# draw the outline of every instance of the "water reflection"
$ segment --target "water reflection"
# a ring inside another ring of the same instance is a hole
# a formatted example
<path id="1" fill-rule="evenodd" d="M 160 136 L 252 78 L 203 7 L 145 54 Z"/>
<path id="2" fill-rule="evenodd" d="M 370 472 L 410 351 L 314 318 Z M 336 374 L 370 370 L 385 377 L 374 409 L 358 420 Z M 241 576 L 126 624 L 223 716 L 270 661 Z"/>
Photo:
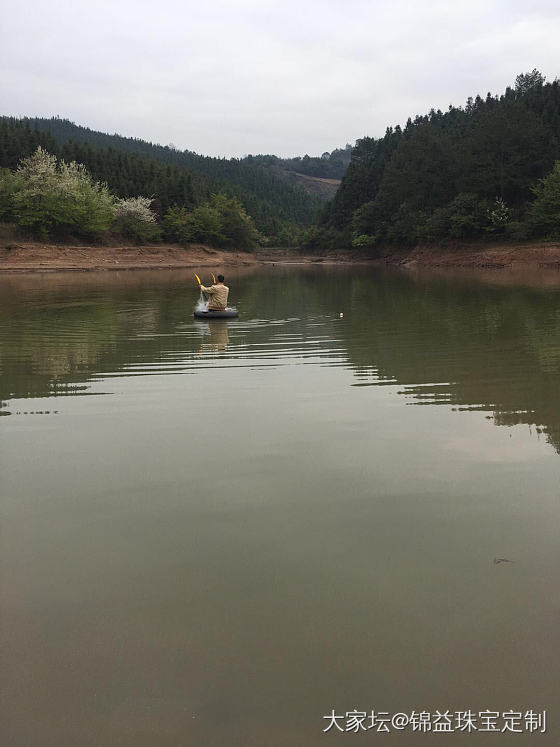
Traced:
<path id="1" fill-rule="evenodd" d="M 200 347 L 200 352 L 226 352 L 229 343 L 228 322 L 226 319 L 216 319 L 203 322 L 198 324 L 202 337 L 202 341 Z"/>
<path id="2" fill-rule="evenodd" d="M 74 745 L 319 747 L 325 744 L 323 714 L 359 708 L 388 711 L 533 708 L 558 713 L 558 490 L 560 463 L 553 450 L 520 428 L 495 428 L 490 424 L 535 423 L 558 448 L 558 291 L 407 275 L 351 268 L 274 268 L 227 277 L 241 318 L 200 322 L 191 317 L 198 292 L 189 273 L 138 273 L 7 278 L 0 280 L 0 409 L 1 473 L 0 613 L 5 693 L 0 732 L 6 745 Z M 432 745 L 432 734 L 407 734 L 388 741 Z M 550 731 L 538 743 L 558 745 L 558 728 L 551 715 Z M 496 744 L 496 735 L 472 735 L 478 745 Z"/>
<path id="3" fill-rule="evenodd" d="M 278 267 L 242 273 L 232 278 L 232 295 L 241 312 L 239 320 L 196 321 L 190 317 L 197 295 L 190 273 L 135 273 L 95 276 L 18 277 L 0 278 L 0 414 L 14 413 L 13 399 L 92 394 L 91 382 L 104 380 L 106 392 L 113 377 L 139 375 L 193 373 L 217 366 L 260 367 L 291 365 L 342 366 L 352 370 L 354 386 L 397 384 L 408 405 L 440 404 L 492 413 L 496 425 L 531 424 L 543 429 L 552 444 L 560 451 L 560 295 L 558 288 L 489 285 L 469 278 L 454 279 L 345 268 Z"/>

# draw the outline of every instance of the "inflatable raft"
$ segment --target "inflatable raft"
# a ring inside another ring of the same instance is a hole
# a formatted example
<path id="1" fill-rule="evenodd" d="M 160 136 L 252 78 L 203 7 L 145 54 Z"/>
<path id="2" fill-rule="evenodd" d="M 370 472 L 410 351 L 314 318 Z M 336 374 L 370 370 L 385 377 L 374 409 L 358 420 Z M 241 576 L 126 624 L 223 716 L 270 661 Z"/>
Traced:
<path id="1" fill-rule="evenodd" d="M 239 313 L 237 309 L 228 307 L 223 310 L 203 310 L 195 309 L 194 316 L 198 318 L 210 319 L 215 318 L 234 318 L 238 317 Z"/>

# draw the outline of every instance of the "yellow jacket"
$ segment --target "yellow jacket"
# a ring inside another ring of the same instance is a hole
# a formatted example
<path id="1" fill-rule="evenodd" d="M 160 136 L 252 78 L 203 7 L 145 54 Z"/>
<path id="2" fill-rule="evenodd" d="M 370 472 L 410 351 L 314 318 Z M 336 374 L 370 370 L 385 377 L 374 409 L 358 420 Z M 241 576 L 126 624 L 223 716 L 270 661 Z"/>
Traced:
<path id="1" fill-rule="evenodd" d="M 201 291 L 210 296 L 208 309 L 222 310 L 226 308 L 229 290 L 229 288 L 222 283 L 218 283 L 208 287 L 201 285 Z"/>

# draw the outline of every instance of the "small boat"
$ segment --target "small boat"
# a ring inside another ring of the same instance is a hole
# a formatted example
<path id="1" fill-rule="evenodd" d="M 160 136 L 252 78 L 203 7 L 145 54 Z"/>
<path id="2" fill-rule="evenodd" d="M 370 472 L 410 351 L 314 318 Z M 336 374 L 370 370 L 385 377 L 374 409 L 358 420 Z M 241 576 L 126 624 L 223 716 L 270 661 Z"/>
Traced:
<path id="1" fill-rule="evenodd" d="M 218 318 L 234 318 L 238 317 L 239 313 L 237 309 L 232 307 L 228 307 L 222 310 L 195 309 L 194 313 L 194 317 L 207 319 Z"/>

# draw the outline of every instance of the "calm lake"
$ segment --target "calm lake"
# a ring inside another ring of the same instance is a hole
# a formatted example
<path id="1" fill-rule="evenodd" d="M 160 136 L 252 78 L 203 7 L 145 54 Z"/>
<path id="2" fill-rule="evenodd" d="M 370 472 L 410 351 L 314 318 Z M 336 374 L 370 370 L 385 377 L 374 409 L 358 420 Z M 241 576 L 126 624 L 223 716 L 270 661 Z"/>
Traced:
<path id="1" fill-rule="evenodd" d="M 0 401 L 2 716 L 2 744 L 12 747 L 163 747 L 313 747 L 329 744 L 559 745 L 560 733 L 560 285 L 502 283 L 499 271 L 486 280 L 312 265 L 270 267 L 225 273 L 239 320 L 198 321 L 191 316 L 199 294 L 190 271 L 0 276 Z M 411 727 L 378 732 L 380 713 L 495 712 L 521 712 L 523 732 L 460 731 L 447 739 Z M 333 709 L 343 730 L 353 710 L 369 714 L 357 733 L 328 727 Z M 525 716 L 547 710 L 546 733 L 526 731 Z"/>

